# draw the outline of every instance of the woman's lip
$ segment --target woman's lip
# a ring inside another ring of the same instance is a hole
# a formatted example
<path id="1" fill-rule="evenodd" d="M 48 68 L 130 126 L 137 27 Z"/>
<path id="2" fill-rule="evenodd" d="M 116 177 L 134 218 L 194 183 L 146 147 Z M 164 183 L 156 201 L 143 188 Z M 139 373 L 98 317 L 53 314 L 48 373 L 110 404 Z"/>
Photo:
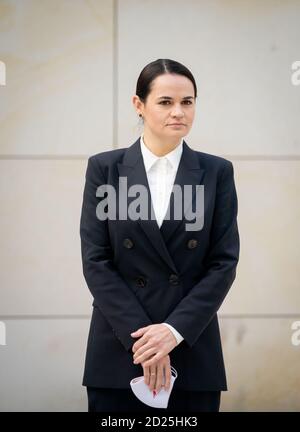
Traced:
<path id="1" fill-rule="evenodd" d="M 168 124 L 171 125 L 185 125 L 181 123 L 175 123 L 173 124 Z"/>

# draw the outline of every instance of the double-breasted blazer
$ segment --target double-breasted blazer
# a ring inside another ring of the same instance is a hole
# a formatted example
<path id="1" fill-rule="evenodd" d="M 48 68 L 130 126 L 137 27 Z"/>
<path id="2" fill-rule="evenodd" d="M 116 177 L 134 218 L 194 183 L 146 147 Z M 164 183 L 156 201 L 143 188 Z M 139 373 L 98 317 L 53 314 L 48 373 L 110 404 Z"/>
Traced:
<path id="1" fill-rule="evenodd" d="M 120 187 L 120 177 L 126 178 L 128 190 L 132 185 L 144 185 L 149 193 L 149 210 L 153 209 L 139 138 L 130 147 L 111 150 L 92 155 L 88 158 L 80 222 L 81 253 L 84 277 L 93 299 L 82 386 L 117 388 L 130 388 L 130 379 L 143 375 L 142 364 L 134 365 L 132 347 L 137 338 L 131 337 L 131 332 L 151 324 L 166 322 L 173 326 L 185 339 L 169 353 L 171 365 L 179 372 L 173 388 L 201 391 L 228 390 L 217 313 L 235 278 L 240 246 L 237 220 L 238 204 L 232 162 L 222 157 L 194 150 L 183 139 L 183 150 L 174 183 L 181 186 L 192 185 L 193 197 L 189 197 L 193 207 L 196 196 L 196 185 L 204 185 L 204 221 L 202 229 L 194 231 L 186 229 L 186 223 L 192 223 L 184 217 L 179 220 L 171 216 L 164 219 L 160 228 L 154 218 L 132 220 L 129 216 L 122 221 L 117 208 L 116 218 L 100 220 L 96 212 L 97 205 L 106 197 L 95 195 L 99 185 L 110 185 L 114 187 L 117 199 L 124 196 L 125 190 Z M 169 210 L 174 203 L 174 195 L 170 194 Z M 128 205 L 137 197 L 127 197 Z"/>

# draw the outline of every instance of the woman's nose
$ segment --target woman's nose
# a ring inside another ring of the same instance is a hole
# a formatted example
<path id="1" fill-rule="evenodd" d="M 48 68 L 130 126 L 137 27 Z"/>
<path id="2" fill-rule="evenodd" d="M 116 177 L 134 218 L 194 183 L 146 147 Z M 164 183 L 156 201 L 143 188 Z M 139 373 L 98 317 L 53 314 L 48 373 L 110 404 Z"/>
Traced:
<path id="1" fill-rule="evenodd" d="M 180 118 L 184 115 L 183 110 L 179 107 L 175 108 L 177 107 L 175 107 L 172 112 L 172 114 L 171 112 L 172 117 L 180 117 Z"/>

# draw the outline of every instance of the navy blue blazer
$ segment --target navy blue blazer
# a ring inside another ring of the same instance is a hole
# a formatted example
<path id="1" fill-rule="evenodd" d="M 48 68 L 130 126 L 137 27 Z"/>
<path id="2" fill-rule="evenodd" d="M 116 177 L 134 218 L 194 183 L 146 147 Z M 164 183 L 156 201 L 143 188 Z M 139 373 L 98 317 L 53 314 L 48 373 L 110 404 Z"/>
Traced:
<path id="1" fill-rule="evenodd" d="M 133 364 L 132 346 L 137 339 L 130 336 L 131 332 L 154 323 L 167 322 L 180 332 L 185 339 L 169 353 L 171 364 L 179 372 L 173 388 L 201 391 L 227 390 L 226 378 L 217 313 L 235 278 L 240 246 L 237 220 L 238 204 L 234 178 L 233 164 L 225 158 L 194 150 L 183 140 L 183 151 L 174 184 L 192 185 L 194 201 L 196 185 L 204 185 L 204 224 L 202 230 L 188 231 L 185 224 L 192 222 L 184 218 L 177 220 L 173 217 L 165 218 L 160 229 L 155 219 L 122 220 L 116 219 L 99 220 L 95 209 L 103 197 L 96 196 L 97 187 L 104 184 L 113 185 L 119 196 L 119 177 L 127 177 L 127 187 L 137 184 L 143 184 L 149 191 L 149 209 L 151 209 L 151 196 L 138 137 L 130 147 L 106 151 L 90 156 L 87 165 L 80 223 L 81 253 L 84 277 L 93 298 L 93 307 L 87 345 L 82 385 L 95 387 L 130 388 L 129 382 L 134 377 L 143 375 L 142 364 Z M 173 193 L 170 195 L 169 209 L 174 203 Z M 136 198 L 128 197 L 128 205 Z"/>

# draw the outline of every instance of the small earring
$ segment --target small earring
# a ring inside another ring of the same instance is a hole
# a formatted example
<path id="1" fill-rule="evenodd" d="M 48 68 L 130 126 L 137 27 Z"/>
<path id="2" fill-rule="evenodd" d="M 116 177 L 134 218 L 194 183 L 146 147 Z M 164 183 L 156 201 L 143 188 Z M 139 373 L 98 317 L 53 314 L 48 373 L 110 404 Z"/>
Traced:
<path id="1" fill-rule="evenodd" d="M 142 114 L 140 112 L 139 117 L 142 117 Z"/>

